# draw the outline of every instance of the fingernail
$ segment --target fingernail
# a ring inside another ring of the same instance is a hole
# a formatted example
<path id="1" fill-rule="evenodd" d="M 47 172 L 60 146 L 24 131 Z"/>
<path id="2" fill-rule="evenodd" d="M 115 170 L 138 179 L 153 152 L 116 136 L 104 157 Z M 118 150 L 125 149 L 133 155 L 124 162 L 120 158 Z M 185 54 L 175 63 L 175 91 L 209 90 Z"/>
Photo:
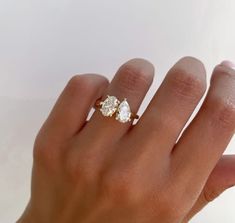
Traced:
<path id="1" fill-rule="evenodd" d="M 235 63 L 231 61 L 227 60 L 224 61 L 220 64 L 223 66 L 224 66 L 228 67 L 234 70 L 235 70 Z"/>

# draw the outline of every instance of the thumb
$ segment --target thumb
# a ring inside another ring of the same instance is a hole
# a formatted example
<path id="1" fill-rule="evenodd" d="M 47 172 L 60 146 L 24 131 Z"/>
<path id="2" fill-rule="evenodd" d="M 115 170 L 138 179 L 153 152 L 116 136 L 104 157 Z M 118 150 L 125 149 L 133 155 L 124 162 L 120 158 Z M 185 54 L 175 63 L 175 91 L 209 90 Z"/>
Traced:
<path id="1" fill-rule="evenodd" d="M 235 155 L 223 155 L 212 172 L 207 181 L 197 201 L 186 217 L 184 221 L 185 222 L 187 222 L 197 213 L 210 202 L 214 200 L 216 198 L 227 189 L 231 187 L 235 186 Z"/>

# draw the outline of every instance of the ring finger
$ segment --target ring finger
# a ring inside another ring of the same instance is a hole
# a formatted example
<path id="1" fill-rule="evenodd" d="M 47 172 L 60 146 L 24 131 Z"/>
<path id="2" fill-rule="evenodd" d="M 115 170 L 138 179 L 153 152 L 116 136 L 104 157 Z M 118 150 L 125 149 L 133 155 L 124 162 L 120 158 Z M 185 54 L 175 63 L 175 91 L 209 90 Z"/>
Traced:
<path id="1" fill-rule="evenodd" d="M 106 91 L 101 100 L 103 101 L 106 99 L 107 95 L 114 96 L 121 102 L 126 97 L 132 113 L 136 113 L 150 86 L 152 82 L 154 74 L 154 68 L 152 64 L 145 60 L 141 59 L 132 59 L 120 67 L 110 84 Z M 98 137 L 100 141 L 103 139 L 107 143 L 108 139 L 114 141 L 120 138 L 130 127 L 132 122 L 122 123 L 118 121 L 113 117 L 107 117 L 103 116 L 101 112 L 97 109 L 92 116 L 88 123 L 83 130 L 83 134 L 89 133 L 89 137 Z"/>

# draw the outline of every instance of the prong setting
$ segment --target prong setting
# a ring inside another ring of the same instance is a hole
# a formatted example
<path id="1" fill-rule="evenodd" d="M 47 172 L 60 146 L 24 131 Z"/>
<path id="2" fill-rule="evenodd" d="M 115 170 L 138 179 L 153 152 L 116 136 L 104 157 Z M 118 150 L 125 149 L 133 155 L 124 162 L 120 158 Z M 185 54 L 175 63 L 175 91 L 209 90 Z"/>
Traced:
<path id="1" fill-rule="evenodd" d="M 107 98 L 102 102 L 100 102 L 101 107 L 100 110 L 103 115 L 109 117 L 111 117 L 116 111 L 120 102 L 119 101 L 115 96 L 111 96 L 107 95 Z"/>
<path id="2" fill-rule="evenodd" d="M 125 123 L 131 121 L 131 113 L 132 115 L 130 108 L 130 107 L 128 103 L 126 98 L 124 98 L 124 100 L 119 104 L 116 115 L 116 120 L 118 120 L 120 122 Z"/>
<path id="3" fill-rule="evenodd" d="M 107 98 L 103 101 L 97 100 L 96 104 L 100 111 L 101 111 L 102 115 L 108 117 L 112 117 L 114 114 L 116 120 L 122 123 L 124 123 L 132 121 L 133 119 L 137 119 L 140 117 L 137 115 L 132 113 L 130 107 L 129 103 L 127 102 L 127 98 L 124 98 L 121 102 L 114 96 L 107 95 Z"/>

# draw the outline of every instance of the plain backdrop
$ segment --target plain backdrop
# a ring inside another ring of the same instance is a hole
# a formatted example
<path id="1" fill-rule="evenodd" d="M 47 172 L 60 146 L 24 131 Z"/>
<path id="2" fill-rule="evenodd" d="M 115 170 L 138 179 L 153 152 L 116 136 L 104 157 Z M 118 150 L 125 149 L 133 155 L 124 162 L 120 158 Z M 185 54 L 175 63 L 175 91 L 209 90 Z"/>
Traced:
<path id="1" fill-rule="evenodd" d="M 214 66 L 225 59 L 235 60 L 235 0 L 180 0 L 176 1 L 164 0 L 101 0 L 97 1 L 85 0 L 0 0 L 0 223 L 13 223 L 22 212 L 29 198 L 33 143 L 35 135 L 49 112 L 57 97 L 67 82 L 74 74 L 93 72 L 106 75 L 110 80 L 119 66 L 128 59 L 135 57 L 142 57 L 151 61 L 156 67 L 156 74 L 154 82 L 140 110 L 140 115 L 164 77 L 167 70 L 181 57 L 187 55 L 195 56 L 204 62 L 208 73 L 208 82 Z M 231 189 L 211 204 L 192 220 L 193 223 L 211 222 L 216 223 L 230 223 L 235 222 L 235 189 Z M 234 139 L 228 147 L 227 153 L 235 152 Z"/>

